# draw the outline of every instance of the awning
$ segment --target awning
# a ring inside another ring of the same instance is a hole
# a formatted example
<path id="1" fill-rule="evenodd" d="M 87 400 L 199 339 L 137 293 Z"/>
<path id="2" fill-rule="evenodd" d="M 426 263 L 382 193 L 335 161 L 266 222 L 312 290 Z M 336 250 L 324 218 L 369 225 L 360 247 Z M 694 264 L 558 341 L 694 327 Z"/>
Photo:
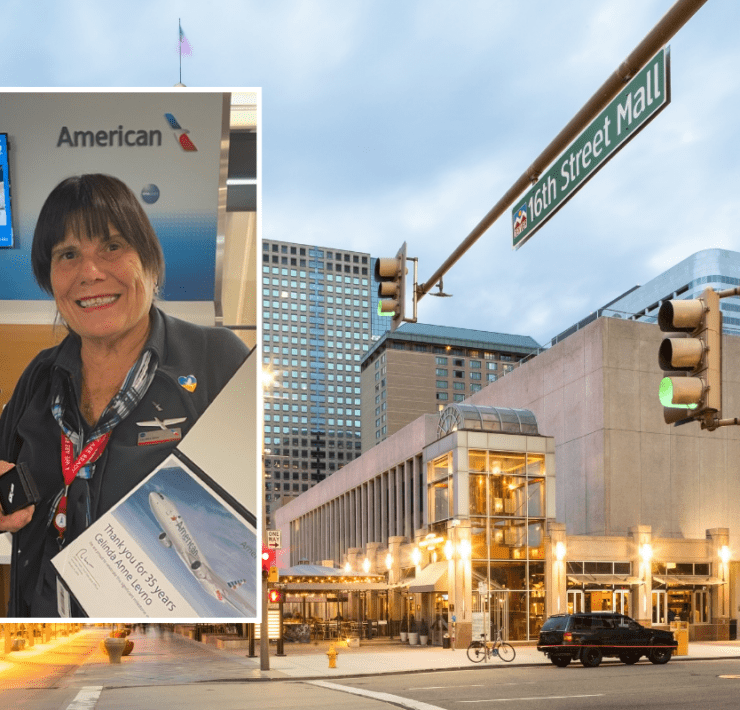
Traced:
<path id="1" fill-rule="evenodd" d="M 702 586 L 721 585 L 727 583 L 716 577 L 697 575 L 661 575 L 659 576 L 652 576 L 654 580 L 670 585 L 693 585 Z"/>
<path id="2" fill-rule="evenodd" d="M 384 583 L 332 583 L 328 582 L 324 583 L 299 582 L 297 583 L 280 583 L 279 588 L 288 592 L 304 592 L 315 593 L 338 592 L 369 591 L 386 591 L 392 587 Z"/>
<path id="3" fill-rule="evenodd" d="M 568 579 L 577 584 L 581 584 L 602 585 L 606 586 L 611 585 L 635 585 L 645 583 L 640 578 L 627 575 L 603 574 L 567 574 Z"/>
<path id="4" fill-rule="evenodd" d="M 447 578 L 448 562 L 442 561 L 433 563 L 422 569 L 415 579 L 410 581 L 408 591 L 413 593 L 432 592 L 440 592 L 447 591 Z"/>

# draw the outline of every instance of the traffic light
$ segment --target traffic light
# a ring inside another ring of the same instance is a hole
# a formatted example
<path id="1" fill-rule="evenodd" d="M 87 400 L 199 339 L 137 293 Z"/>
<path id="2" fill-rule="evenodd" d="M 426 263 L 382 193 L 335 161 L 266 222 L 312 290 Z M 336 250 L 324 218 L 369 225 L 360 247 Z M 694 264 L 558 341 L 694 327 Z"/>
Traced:
<path id="1" fill-rule="evenodd" d="M 278 603 L 282 601 L 282 591 L 277 589 L 270 589 L 268 592 L 268 603 Z"/>
<path id="2" fill-rule="evenodd" d="M 263 578 L 270 582 L 277 581 L 277 564 L 276 560 L 277 556 L 276 550 L 271 548 L 263 547 L 262 556 L 262 572 Z"/>
<path id="3" fill-rule="evenodd" d="M 395 258 L 377 258 L 375 268 L 375 279 L 379 281 L 378 294 L 380 298 L 378 310 L 379 315 L 392 315 L 391 331 L 395 330 L 405 319 L 404 314 L 406 296 L 405 292 L 407 268 L 406 263 L 406 245 L 404 241 Z"/>
<path id="4" fill-rule="evenodd" d="M 698 299 L 665 301 L 661 306 L 657 317 L 661 331 L 676 333 L 662 340 L 659 351 L 659 365 L 664 371 L 685 372 L 686 376 L 664 377 L 660 383 L 659 398 L 664 407 L 664 420 L 669 424 L 691 419 L 700 420 L 702 428 L 716 429 L 721 409 L 721 315 L 719 305 L 719 295 L 708 287 Z"/>

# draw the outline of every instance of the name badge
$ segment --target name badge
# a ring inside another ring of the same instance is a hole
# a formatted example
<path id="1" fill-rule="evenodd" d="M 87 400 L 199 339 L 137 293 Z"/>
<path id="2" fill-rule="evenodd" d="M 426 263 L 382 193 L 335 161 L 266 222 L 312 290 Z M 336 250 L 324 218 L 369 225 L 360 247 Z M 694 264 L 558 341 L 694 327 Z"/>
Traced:
<path id="1" fill-rule="evenodd" d="M 139 433 L 137 439 L 137 446 L 143 446 L 152 445 L 170 442 L 181 441 L 181 428 L 175 428 L 173 429 L 162 429 Z"/>

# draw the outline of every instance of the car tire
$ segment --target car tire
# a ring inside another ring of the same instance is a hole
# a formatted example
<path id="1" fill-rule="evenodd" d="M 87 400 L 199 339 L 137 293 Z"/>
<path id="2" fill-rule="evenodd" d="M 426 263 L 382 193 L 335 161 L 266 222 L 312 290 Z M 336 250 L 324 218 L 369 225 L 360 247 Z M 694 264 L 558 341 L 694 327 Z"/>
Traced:
<path id="1" fill-rule="evenodd" d="M 602 659 L 602 651 L 597 647 L 585 647 L 581 653 L 581 662 L 584 667 L 598 667 Z"/>
<path id="2" fill-rule="evenodd" d="M 550 659 L 553 664 L 560 668 L 564 668 L 569 665 L 572 659 L 570 656 L 551 656 Z"/>
<path id="3" fill-rule="evenodd" d="M 636 663 L 640 660 L 641 654 L 634 652 L 627 653 L 622 653 L 618 656 L 621 662 L 627 665 L 632 665 Z"/>
<path id="4" fill-rule="evenodd" d="M 656 664 L 663 664 L 667 663 L 670 659 L 672 655 L 672 649 L 669 647 L 660 647 L 658 648 L 652 649 L 648 656 L 651 663 Z"/>

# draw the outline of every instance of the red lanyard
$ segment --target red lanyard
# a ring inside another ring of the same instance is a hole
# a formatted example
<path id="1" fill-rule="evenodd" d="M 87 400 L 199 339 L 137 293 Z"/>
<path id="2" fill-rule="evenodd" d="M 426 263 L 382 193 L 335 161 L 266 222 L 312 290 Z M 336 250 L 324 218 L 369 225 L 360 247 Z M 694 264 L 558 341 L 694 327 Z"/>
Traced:
<path id="1" fill-rule="evenodd" d="M 104 435 L 88 443 L 83 449 L 77 459 L 74 458 L 73 444 L 66 435 L 62 431 L 61 440 L 61 460 L 62 470 L 66 486 L 69 486 L 81 468 L 86 465 L 94 462 L 99 458 L 106 446 L 110 437 L 110 432 L 105 433 Z"/>
<path id="2" fill-rule="evenodd" d="M 61 463 L 65 486 L 65 491 L 58 504 L 54 517 L 54 525 L 62 538 L 66 529 L 67 489 L 83 466 L 93 463 L 102 455 L 110 437 L 110 432 L 88 443 L 83 449 L 79 456 L 75 459 L 73 445 L 67 436 L 62 431 L 61 438 Z"/>

